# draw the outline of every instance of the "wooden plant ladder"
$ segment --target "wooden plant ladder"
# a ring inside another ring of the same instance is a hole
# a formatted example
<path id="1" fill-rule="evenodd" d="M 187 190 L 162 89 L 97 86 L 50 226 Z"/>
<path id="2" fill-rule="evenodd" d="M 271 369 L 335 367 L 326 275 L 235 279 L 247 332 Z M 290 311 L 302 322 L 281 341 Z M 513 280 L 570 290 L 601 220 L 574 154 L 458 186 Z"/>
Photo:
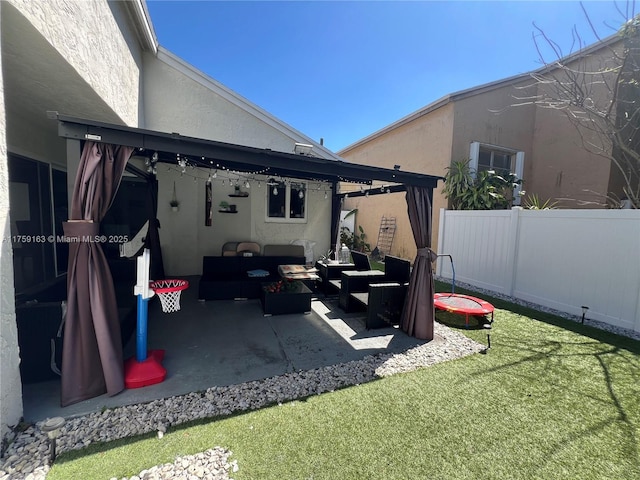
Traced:
<path id="1" fill-rule="evenodd" d="M 378 238 L 376 247 L 379 253 L 380 258 L 384 258 L 384 256 L 390 254 L 396 229 L 396 217 L 387 217 L 383 216 L 381 220 Z"/>

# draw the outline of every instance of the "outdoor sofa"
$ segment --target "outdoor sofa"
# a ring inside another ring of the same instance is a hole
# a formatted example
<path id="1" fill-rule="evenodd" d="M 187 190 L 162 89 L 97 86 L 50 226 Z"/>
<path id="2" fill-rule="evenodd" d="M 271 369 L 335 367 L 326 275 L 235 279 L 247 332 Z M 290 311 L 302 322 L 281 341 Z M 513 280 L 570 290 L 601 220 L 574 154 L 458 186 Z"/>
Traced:
<path id="1" fill-rule="evenodd" d="M 44 285 L 16 296 L 16 319 L 21 360 L 20 369 L 23 383 L 28 384 L 59 378 L 55 370 L 61 368 L 63 337 L 63 317 L 66 311 L 67 289 L 67 275 L 65 274 Z M 135 331 L 136 319 L 136 298 L 133 293 L 136 280 L 135 259 L 108 259 L 114 284 L 119 316 L 122 346 L 125 346 Z"/>
<path id="2" fill-rule="evenodd" d="M 260 297 L 262 284 L 279 280 L 281 276 L 278 272 L 278 265 L 305 265 L 304 247 L 300 245 L 264 245 L 261 255 L 209 256 L 203 256 L 203 269 L 199 284 L 199 293 L 198 298 L 202 300 L 217 300 L 246 298 L 251 299 Z"/>

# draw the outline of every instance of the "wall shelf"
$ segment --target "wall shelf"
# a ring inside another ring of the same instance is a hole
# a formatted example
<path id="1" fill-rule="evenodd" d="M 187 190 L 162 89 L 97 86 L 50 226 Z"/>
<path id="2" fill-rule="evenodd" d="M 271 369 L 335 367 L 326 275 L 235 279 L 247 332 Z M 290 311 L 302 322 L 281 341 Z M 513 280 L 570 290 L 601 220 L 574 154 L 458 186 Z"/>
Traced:
<path id="1" fill-rule="evenodd" d="M 247 193 L 245 194 L 230 194 L 227 196 L 237 198 L 242 198 L 249 197 L 249 194 Z"/>
<path id="2" fill-rule="evenodd" d="M 237 209 L 236 211 L 224 210 L 218 210 L 219 213 L 229 213 L 233 214 L 238 213 Z"/>

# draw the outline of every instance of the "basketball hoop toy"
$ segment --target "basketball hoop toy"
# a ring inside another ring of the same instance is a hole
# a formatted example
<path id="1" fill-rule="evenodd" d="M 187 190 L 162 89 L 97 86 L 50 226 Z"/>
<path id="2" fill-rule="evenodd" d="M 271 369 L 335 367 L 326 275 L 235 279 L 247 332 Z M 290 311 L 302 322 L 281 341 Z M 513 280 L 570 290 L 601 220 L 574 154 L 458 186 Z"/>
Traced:
<path id="1" fill-rule="evenodd" d="M 163 313 L 172 313 L 180 310 L 180 300 L 181 292 L 189 287 L 189 282 L 185 280 L 171 279 L 150 282 L 150 288 L 159 296 Z"/>
<path id="2" fill-rule="evenodd" d="M 178 311 L 180 307 L 180 292 L 188 287 L 188 282 L 184 280 L 161 280 L 154 282 L 149 282 L 150 249 L 144 249 L 142 255 L 137 258 L 137 283 L 134 288 L 134 293 L 137 297 L 137 321 L 136 344 L 136 356 L 125 361 L 124 366 L 125 388 L 138 388 L 163 382 L 166 377 L 166 370 L 161 364 L 165 354 L 164 349 L 147 350 L 147 335 L 148 301 L 156 292 L 161 301 L 163 312 L 168 313 Z"/>

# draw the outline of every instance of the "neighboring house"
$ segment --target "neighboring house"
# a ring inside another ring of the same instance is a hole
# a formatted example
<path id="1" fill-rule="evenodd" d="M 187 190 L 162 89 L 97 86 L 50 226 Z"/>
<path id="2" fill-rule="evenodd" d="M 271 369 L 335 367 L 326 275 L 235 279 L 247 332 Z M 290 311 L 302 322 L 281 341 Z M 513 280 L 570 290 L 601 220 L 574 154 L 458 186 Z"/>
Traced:
<path id="1" fill-rule="evenodd" d="M 477 170 L 510 170 L 524 180 L 523 190 L 544 200 L 551 199 L 558 202 L 558 208 L 601 208 L 608 193 L 622 199 L 622 184 L 618 170 L 610 161 L 585 150 L 581 137 L 560 110 L 547 109 L 520 99 L 542 93 L 531 74 L 545 71 L 541 70 L 519 75 L 448 95 L 339 151 L 340 156 L 353 162 L 391 168 L 398 164 L 401 171 L 426 172 L 444 176 L 453 161 L 470 159 L 471 168 Z M 402 198 L 397 196 L 347 199 L 345 209 L 358 208 L 357 222 L 364 230 L 373 249 L 376 245 L 382 218 L 396 218 L 397 227 L 392 249 L 393 254 L 408 258 L 415 256 L 415 246 Z M 614 36 L 566 59 L 565 63 L 586 57 L 590 65 L 601 66 L 611 55 L 611 48 L 619 48 L 619 38 Z M 448 206 L 440 187 L 434 193 L 432 246 L 437 245 L 439 210 Z M 520 199 L 516 194 L 516 206 Z"/>
<path id="2" fill-rule="evenodd" d="M 76 178 L 67 178 L 67 152 L 65 140 L 58 136 L 58 122 L 46 117 L 49 111 L 107 123 L 166 132 L 248 146 L 293 153 L 295 143 L 311 144 L 314 156 L 337 161 L 339 157 L 159 46 L 143 0 L 129 2 L 56 0 L 42 2 L 12 0 L 0 2 L 2 69 L 0 183 L 0 216 L 3 236 L 0 264 L 2 275 L 0 314 L 0 421 L 2 438 L 22 415 L 21 387 L 13 295 L 53 280 L 66 271 L 66 247 L 48 242 L 11 242 L 11 237 L 62 234 L 59 223 L 68 219 L 67 198 Z M 190 170 L 183 175 L 178 165 L 168 169 L 166 164 L 157 168 L 159 186 L 158 212 L 165 270 L 173 276 L 201 274 L 203 255 L 219 255 L 225 241 L 252 240 L 261 243 L 288 243 L 297 239 L 315 239 L 321 251 L 328 249 L 331 201 L 307 201 L 303 219 L 292 219 L 286 229 L 264 217 L 266 181 L 251 186 L 253 195 L 238 202 L 238 214 L 214 217 L 212 227 L 205 226 L 205 178 Z M 213 180 L 213 206 L 228 198 L 233 189 L 224 171 Z M 127 176 L 121 188 L 127 193 L 131 216 L 143 200 L 136 189 L 136 177 Z M 131 224 L 115 225 L 113 232 L 133 238 Z M 176 213 L 169 207 L 174 187 L 181 208 Z M 132 161 L 146 171 L 144 160 Z"/>

